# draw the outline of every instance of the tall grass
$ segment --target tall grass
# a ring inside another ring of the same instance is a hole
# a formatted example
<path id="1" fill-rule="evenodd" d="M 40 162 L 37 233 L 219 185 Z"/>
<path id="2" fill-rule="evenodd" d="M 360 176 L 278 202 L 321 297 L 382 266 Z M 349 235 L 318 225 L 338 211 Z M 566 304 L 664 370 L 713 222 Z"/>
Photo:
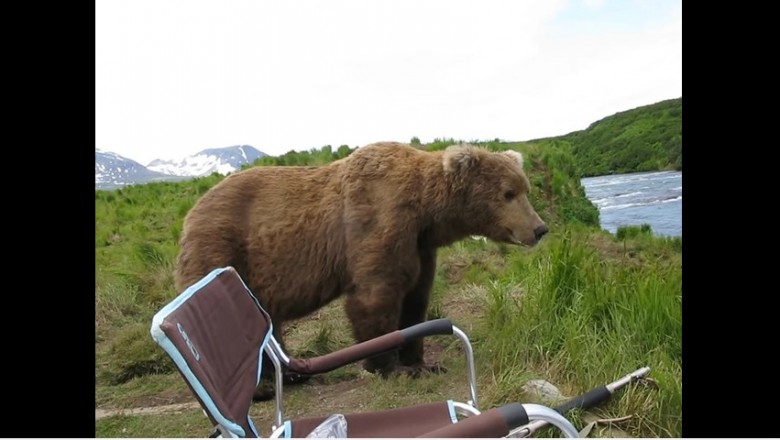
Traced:
<path id="1" fill-rule="evenodd" d="M 96 383 L 118 384 L 145 374 L 172 371 L 172 366 L 149 336 L 149 327 L 153 314 L 174 297 L 173 268 L 178 249 L 177 244 L 184 215 L 201 194 L 220 180 L 223 176 L 214 175 L 185 182 L 162 182 L 127 187 L 113 191 L 95 191 L 95 267 L 96 283 L 95 287 Z"/>
<path id="2" fill-rule="evenodd" d="M 606 257 L 587 241 L 587 236 L 567 230 L 557 237 L 553 236 L 539 252 L 511 259 L 509 271 L 489 284 L 482 351 L 489 354 L 492 371 L 507 384 L 522 382 L 511 378 L 516 374 L 526 375 L 531 370 L 575 387 L 569 392 L 574 395 L 612 381 L 643 366 L 649 366 L 659 389 L 630 392 L 610 409 L 621 416 L 628 412 L 636 415 L 625 424 L 649 437 L 681 435 L 681 416 L 682 324 L 681 301 L 682 271 L 680 256 L 666 240 L 655 240 L 656 252 L 665 252 L 666 256 L 641 265 L 626 264 L 627 255 L 614 260 Z M 505 389 L 503 397 L 512 397 L 512 389 Z"/>

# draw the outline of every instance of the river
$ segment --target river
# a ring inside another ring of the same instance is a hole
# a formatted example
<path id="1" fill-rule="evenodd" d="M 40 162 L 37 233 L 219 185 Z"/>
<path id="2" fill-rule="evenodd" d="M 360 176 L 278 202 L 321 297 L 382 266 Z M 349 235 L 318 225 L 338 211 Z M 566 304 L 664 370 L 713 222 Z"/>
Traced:
<path id="1" fill-rule="evenodd" d="M 589 199 L 598 207 L 600 213 L 601 227 L 615 234 L 619 226 L 649 224 L 654 234 L 673 237 L 682 236 L 682 172 L 672 171 L 622 174 L 582 178 L 581 182 Z"/>

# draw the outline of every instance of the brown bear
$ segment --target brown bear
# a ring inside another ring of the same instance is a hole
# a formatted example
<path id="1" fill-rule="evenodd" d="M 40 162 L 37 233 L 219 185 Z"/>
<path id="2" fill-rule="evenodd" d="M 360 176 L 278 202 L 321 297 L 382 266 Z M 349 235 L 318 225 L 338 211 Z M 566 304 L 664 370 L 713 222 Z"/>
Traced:
<path id="1" fill-rule="evenodd" d="M 258 166 L 232 174 L 208 191 L 185 216 L 175 277 L 177 290 L 181 291 L 217 267 L 233 266 L 275 321 L 275 337 L 281 342 L 282 323 L 305 316 L 346 294 L 346 309 L 356 341 L 360 342 L 425 320 L 436 267 L 436 249 L 472 235 L 480 235 L 499 242 L 534 246 L 549 230 L 526 198 L 531 186 L 523 170 L 523 156 L 514 150 L 495 153 L 473 146 L 457 145 L 438 152 L 427 152 L 402 143 L 382 142 L 361 147 L 347 157 L 323 166 Z M 385 375 L 402 370 L 410 374 L 436 368 L 423 365 L 422 340 L 365 361 L 365 369 Z"/>

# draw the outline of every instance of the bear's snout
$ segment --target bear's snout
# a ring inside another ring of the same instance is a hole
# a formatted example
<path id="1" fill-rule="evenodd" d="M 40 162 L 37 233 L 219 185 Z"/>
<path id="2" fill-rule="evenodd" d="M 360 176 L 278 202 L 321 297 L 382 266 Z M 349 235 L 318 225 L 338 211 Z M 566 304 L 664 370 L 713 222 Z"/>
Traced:
<path id="1" fill-rule="evenodd" d="M 549 232 L 548 228 L 545 223 L 541 225 L 534 229 L 535 238 L 537 242 L 545 235 Z"/>

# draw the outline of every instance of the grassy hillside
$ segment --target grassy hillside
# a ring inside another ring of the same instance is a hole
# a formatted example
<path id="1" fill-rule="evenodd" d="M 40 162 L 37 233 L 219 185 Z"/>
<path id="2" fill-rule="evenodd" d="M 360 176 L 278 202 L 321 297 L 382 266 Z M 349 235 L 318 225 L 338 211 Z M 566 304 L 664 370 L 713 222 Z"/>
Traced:
<path id="1" fill-rule="evenodd" d="M 557 385 L 565 395 L 572 396 L 606 383 L 647 364 L 655 381 L 625 390 L 612 403 L 591 414 L 572 414 L 580 429 L 593 415 L 603 418 L 632 416 L 614 427 L 613 436 L 674 437 L 681 436 L 681 239 L 654 238 L 646 229 L 628 228 L 613 236 L 598 229 L 598 211 L 586 198 L 569 144 L 558 139 L 532 143 L 485 142 L 487 149 L 515 148 L 526 155 L 526 169 L 535 188 L 531 200 L 552 230 L 537 248 L 530 249 L 469 240 L 441 249 L 429 318 L 449 317 L 472 337 L 476 355 L 482 409 L 514 401 L 538 401 L 521 390 L 527 379 L 543 378 Z M 152 342 L 149 332 L 152 315 L 175 296 L 172 274 L 184 215 L 201 195 L 223 178 L 217 174 L 185 182 L 148 184 L 95 193 L 96 316 L 95 331 L 96 406 L 101 409 L 122 409 L 193 401 L 191 394 L 161 349 Z M 449 338 L 433 338 L 427 343 L 433 356 L 451 370 L 445 375 L 411 379 L 403 377 L 383 380 L 351 366 L 285 392 L 289 417 L 407 405 L 443 398 L 466 399 L 465 385 L 455 385 L 465 376 L 462 355 Z M 115 415 L 96 420 L 97 437 L 192 437 L 208 434 L 209 422 L 198 409 L 187 409 L 172 415 Z M 285 328 L 291 352 L 312 355 L 339 348 L 353 342 L 339 300 L 314 314 Z M 284 160 L 286 164 L 327 162 L 348 151 L 325 148 L 263 161 Z M 252 406 L 252 415 L 267 436 L 274 404 L 263 401 Z M 439 141 L 420 148 L 440 149 L 451 141 Z M 598 427 L 598 434 L 610 435 Z"/>
<path id="2" fill-rule="evenodd" d="M 565 142 L 570 145 L 572 154 L 583 177 L 634 172 L 666 170 L 682 170 L 682 97 L 617 113 L 593 123 L 587 129 L 549 139 Z"/>

